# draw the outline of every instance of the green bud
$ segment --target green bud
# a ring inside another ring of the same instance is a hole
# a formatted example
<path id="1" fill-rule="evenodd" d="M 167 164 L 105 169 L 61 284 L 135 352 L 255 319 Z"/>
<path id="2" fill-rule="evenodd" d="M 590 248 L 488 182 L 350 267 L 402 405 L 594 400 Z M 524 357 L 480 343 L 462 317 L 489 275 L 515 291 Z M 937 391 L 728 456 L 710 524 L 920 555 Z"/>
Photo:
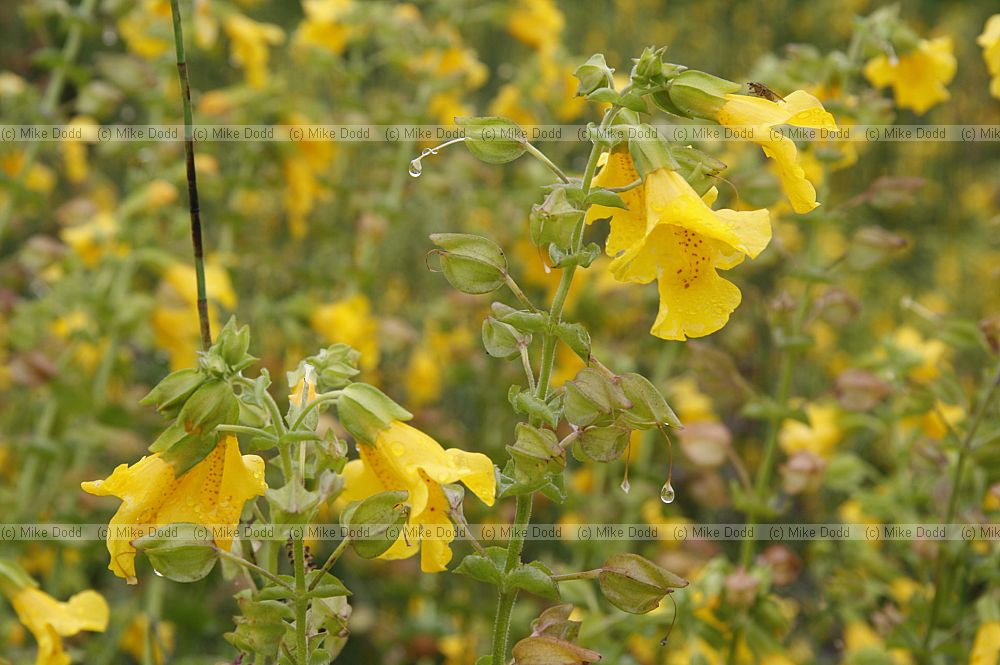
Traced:
<path id="1" fill-rule="evenodd" d="M 575 70 L 574 75 L 579 81 L 578 87 L 576 92 L 577 96 L 585 96 L 600 88 L 606 88 L 613 85 L 613 74 L 614 70 L 607 65 L 604 55 L 599 53 L 593 55 Z"/>
<path id="2" fill-rule="evenodd" d="M 463 143 L 477 159 L 490 164 L 504 164 L 515 160 L 525 153 L 526 136 L 524 130 L 511 120 L 499 117 L 468 117 L 455 119 L 456 124 L 464 128 L 466 139 Z"/>
<path id="3" fill-rule="evenodd" d="M 677 428 L 683 427 L 679 419 L 662 395 L 650 381 L 641 375 L 633 373 L 629 373 L 619 377 L 619 385 L 632 405 L 623 415 L 625 420 L 630 426 L 641 429 L 646 429 L 664 425 L 668 425 Z"/>
<path id="4" fill-rule="evenodd" d="M 726 102 L 725 95 L 739 92 L 741 88 L 739 84 L 696 70 L 688 70 L 681 73 L 671 81 L 668 91 L 670 103 L 685 116 L 715 121 L 719 112 Z"/>
<path id="5" fill-rule="evenodd" d="M 238 415 L 238 402 L 231 386 L 227 381 L 220 379 L 209 379 L 196 389 L 179 412 L 177 420 L 188 434 L 197 435 L 214 435 L 214 431 L 217 426 L 224 423 L 234 423 Z"/>
<path id="6" fill-rule="evenodd" d="M 645 84 L 656 84 L 662 79 L 664 70 L 662 56 L 666 49 L 665 47 L 655 50 L 651 47 L 646 47 L 639 58 L 634 60 L 635 64 L 633 68 L 631 76 L 634 81 L 641 82 Z"/>
<path id="7" fill-rule="evenodd" d="M 157 384 L 147 395 L 140 400 L 141 405 L 153 405 L 163 415 L 171 418 L 176 416 L 189 398 L 202 384 L 206 379 L 205 375 L 196 369 L 188 368 L 171 373 Z"/>
<path id="8" fill-rule="evenodd" d="M 440 254 L 441 268 L 450 284 L 460 291 L 471 294 L 480 294 L 492 292 L 501 287 L 506 281 L 507 262 L 502 250 L 495 242 L 483 237 L 467 234 L 443 233 L 445 234 L 432 234 L 429 239 L 442 249 L 436 251 Z"/>
<path id="9" fill-rule="evenodd" d="M 581 622 L 569 620 L 574 608 L 573 604 L 564 604 L 551 607 L 543 611 L 539 616 L 531 622 L 532 634 L 536 636 L 547 635 L 569 642 L 573 642 L 577 640 L 580 630 Z"/>
<path id="10" fill-rule="evenodd" d="M 599 653 L 549 635 L 543 635 L 524 638 L 515 644 L 512 651 L 514 659 L 514 665 L 577 665 L 599 661 L 602 657 Z"/>
<path id="11" fill-rule="evenodd" d="M 607 424 L 611 421 L 613 411 L 630 408 L 632 404 L 628 399 L 620 386 L 602 372 L 591 368 L 585 368 L 579 372 L 573 380 L 566 383 L 563 407 L 565 420 L 578 427 L 584 427 L 595 424 Z"/>
<path id="12" fill-rule="evenodd" d="M 500 321 L 491 316 L 484 320 L 482 330 L 482 336 L 484 347 L 490 356 L 500 358 L 511 358 L 519 355 L 520 349 L 531 343 L 531 336 L 520 332 L 511 325 Z"/>
<path id="13" fill-rule="evenodd" d="M 663 597 L 675 588 L 682 588 L 688 586 L 688 581 L 664 569 L 641 556 L 629 553 L 620 553 L 611 556 L 602 567 L 598 579 L 601 592 L 612 605 L 626 612 L 634 614 L 645 614 L 656 608 Z"/>
<path id="14" fill-rule="evenodd" d="M 583 218 L 584 212 L 571 203 L 564 188 L 555 188 L 547 196 L 543 203 L 534 205 L 531 212 L 529 229 L 532 242 L 539 247 L 544 247 L 551 243 L 563 248 L 571 247 L 576 230 Z"/>
<path id="15" fill-rule="evenodd" d="M 388 428 L 393 421 L 404 421 L 412 418 L 413 415 L 372 385 L 361 383 L 352 383 L 344 388 L 343 392 L 337 402 L 337 409 L 341 423 L 360 444 L 373 445 L 380 431 Z"/>
<path id="16" fill-rule="evenodd" d="M 527 390 L 523 390 L 520 386 L 512 385 L 508 392 L 508 399 L 517 414 L 527 415 L 553 427 L 558 424 L 559 416 L 555 409 L 548 403 Z"/>
<path id="17" fill-rule="evenodd" d="M 351 378 L 359 374 L 358 365 L 361 354 L 347 344 L 338 343 L 324 349 L 305 360 L 316 369 L 316 382 L 318 392 L 324 392 L 339 389 L 348 384 Z"/>
<path id="18" fill-rule="evenodd" d="M 250 589 L 237 593 L 236 597 L 241 613 L 234 618 L 236 629 L 224 635 L 227 641 L 242 652 L 260 654 L 273 660 L 288 629 L 286 622 L 292 623 L 295 616 L 291 607 L 283 601 L 275 600 L 253 600 Z"/>
<path id="19" fill-rule="evenodd" d="M 617 422 L 610 426 L 588 427 L 582 430 L 579 435 L 573 452 L 578 458 L 582 457 L 586 460 L 602 463 L 607 463 L 620 458 L 627 448 L 630 439 L 631 429 L 622 423 Z"/>
<path id="20" fill-rule="evenodd" d="M 401 490 L 378 493 L 347 507 L 341 517 L 341 524 L 362 535 L 351 535 L 350 545 L 359 556 L 369 559 L 380 556 L 394 544 L 399 537 L 400 527 L 407 521 L 408 509 L 404 502 L 408 499 L 408 492 Z"/>
<path id="21" fill-rule="evenodd" d="M 505 447 L 515 461 L 515 479 L 526 481 L 534 481 L 549 473 L 559 473 L 566 465 L 566 457 L 554 432 L 547 429 L 540 429 L 524 422 L 516 424 L 515 443 Z"/>
<path id="22" fill-rule="evenodd" d="M 679 166 L 671 153 L 670 149 L 654 127 L 641 123 L 637 128 L 639 137 L 629 141 L 629 150 L 636 168 L 643 178 L 652 172 L 663 169 L 677 170 Z"/>
<path id="23" fill-rule="evenodd" d="M 194 582 L 202 579 L 210 573 L 218 559 L 218 553 L 208 528 L 200 525 L 183 523 L 166 526 L 156 530 L 151 534 L 132 542 L 136 549 L 145 553 L 154 569 L 162 576 L 177 582 Z"/>
<path id="24" fill-rule="evenodd" d="M 250 333 L 248 325 L 237 329 L 235 318 L 231 318 L 222 330 L 213 346 L 213 350 L 217 349 L 220 356 L 227 366 L 236 371 L 250 364 L 255 359 L 247 353 L 250 342 Z"/>

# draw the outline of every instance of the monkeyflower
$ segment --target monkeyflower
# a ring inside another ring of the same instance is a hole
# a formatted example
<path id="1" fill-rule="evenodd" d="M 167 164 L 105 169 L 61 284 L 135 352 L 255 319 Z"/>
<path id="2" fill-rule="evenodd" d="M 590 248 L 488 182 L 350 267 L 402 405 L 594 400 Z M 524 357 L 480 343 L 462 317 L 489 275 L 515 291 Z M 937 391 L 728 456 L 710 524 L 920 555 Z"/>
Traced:
<path id="1" fill-rule="evenodd" d="M 264 88 L 269 78 L 267 66 L 269 58 L 269 46 L 280 45 L 286 36 L 280 26 L 269 23 L 261 23 L 235 12 L 225 18 L 223 24 L 224 29 L 231 42 L 231 54 L 233 61 L 244 69 L 247 84 L 256 89 Z"/>
<path id="2" fill-rule="evenodd" d="M 644 283 L 658 280 L 661 307 L 650 333 L 663 339 L 678 340 L 708 335 L 722 328 L 741 301 L 741 292 L 735 285 L 719 276 L 718 271 L 733 268 L 747 257 L 755 258 L 770 243 L 771 231 L 768 211 L 712 210 L 710 206 L 716 195 L 714 188 L 701 198 L 679 172 L 667 168 L 659 168 L 647 174 L 642 185 L 622 193 L 627 209 L 593 206 L 588 213 L 588 220 L 611 216 L 611 232 L 606 244 L 606 253 L 614 258 L 609 267 L 618 281 Z M 621 187 L 637 180 L 639 173 L 628 151 L 615 150 L 593 183 L 602 187 Z"/>
<path id="3" fill-rule="evenodd" d="M 70 659 L 63 649 L 62 637 L 70 637 L 82 631 L 102 632 L 106 630 L 109 618 L 109 609 L 104 597 L 92 590 L 87 590 L 73 596 L 66 602 L 59 601 L 37 588 L 37 583 L 18 566 L 12 562 L 0 560 L 0 589 L 9 599 L 20 621 L 33 635 L 38 645 L 35 665 L 69 665 Z"/>
<path id="4" fill-rule="evenodd" d="M 753 132 L 751 140 L 761 146 L 766 156 L 773 160 L 783 189 L 795 212 L 801 214 L 809 212 L 818 206 L 815 188 L 807 178 L 798 156 L 796 145 L 791 139 L 771 129 L 779 125 L 788 125 L 834 131 L 838 129 L 833 117 L 816 97 L 802 90 L 793 92 L 783 99 L 776 101 L 758 97 L 735 94 L 724 95 L 726 101 L 717 112 L 716 119 L 719 124 L 735 130 L 751 128 Z"/>
<path id="5" fill-rule="evenodd" d="M 349 461 L 344 470 L 345 487 L 342 497 L 348 501 L 359 501 L 378 493 L 391 490 L 407 490 L 410 509 L 408 523 L 409 534 L 400 537 L 380 558 L 403 560 L 421 551 L 421 569 L 425 572 L 442 572 L 453 556 L 449 543 L 455 538 L 449 515 L 450 504 L 441 485 L 461 481 L 488 506 L 494 504 L 496 487 L 493 464 L 487 456 L 455 448 L 445 449 L 430 436 L 399 420 L 393 420 L 385 428 L 377 430 L 371 440 L 359 440 L 357 447 L 361 459 Z"/>
<path id="6" fill-rule="evenodd" d="M 990 95 L 1000 100 L 1000 14 L 993 14 L 985 23 L 983 31 L 977 38 L 977 43 L 983 50 L 982 55 L 988 71 L 991 76 L 990 89 Z"/>
<path id="7" fill-rule="evenodd" d="M 109 569 L 130 584 L 136 583 L 134 558 L 136 551 L 126 534 L 115 532 L 129 525 L 162 525 L 178 523 L 237 526 L 245 501 L 265 493 L 264 460 L 257 455 L 241 455 L 237 438 L 232 435 L 223 435 L 218 441 L 212 452 L 180 477 L 175 477 L 173 467 L 157 453 L 143 458 L 133 465 L 120 464 L 107 479 L 81 483 L 83 490 L 97 496 L 116 496 L 124 501 L 111 520 L 107 543 L 111 557 Z M 214 540 L 220 549 L 229 550 L 232 538 L 218 537 Z"/>
<path id="8" fill-rule="evenodd" d="M 898 57 L 883 54 L 872 59 L 865 66 L 863 72 L 868 81 L 877 88 L 893 87 L 897 107 L 911 109 L 918 114 L 922 114 L 938 103 L 949 99 L 950 95 L 946 87 L 955 75 L 957 66 L 951 37 L 943 37 L 931 40 L 921 39 L 914 49 Z"/>

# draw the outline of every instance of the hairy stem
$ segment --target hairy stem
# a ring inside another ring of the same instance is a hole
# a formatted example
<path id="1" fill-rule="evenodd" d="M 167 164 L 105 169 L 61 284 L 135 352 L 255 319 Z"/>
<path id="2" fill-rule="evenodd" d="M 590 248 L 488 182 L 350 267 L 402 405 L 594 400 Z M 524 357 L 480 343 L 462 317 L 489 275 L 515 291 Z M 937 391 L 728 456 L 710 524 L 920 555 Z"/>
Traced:
<path id="1" fill-rule="evenodd" d="M 296 659 L 297 665 L 307 665 L 309 661 L 307 649 L 307 614 L 308 602 L 305 575 L 304 542 L 302 538 L 296 538 L 293 542 L 293 551 L 295 586 L 295 607 Z"/>

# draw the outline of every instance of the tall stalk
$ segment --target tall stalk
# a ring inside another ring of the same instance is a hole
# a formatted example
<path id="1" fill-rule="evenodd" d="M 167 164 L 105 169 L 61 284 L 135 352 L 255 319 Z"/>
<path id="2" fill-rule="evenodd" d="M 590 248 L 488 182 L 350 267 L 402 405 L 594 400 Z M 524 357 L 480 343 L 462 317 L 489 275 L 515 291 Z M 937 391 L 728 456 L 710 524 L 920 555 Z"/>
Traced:
<path id="1" fill-rule="evenodd" d="M 201 220 L 194 152 L 193 129 L 193 119 L 188 72 L 184 45 L 182 25 L 178 0 L 171 0 L 171 6 L 177 66 L 182 98 L 185 133 L 184 139 L 192 244 L 196 276 L 197 306 L 203 350 L 208 350 L 212 342 L 207 302 Z"/>

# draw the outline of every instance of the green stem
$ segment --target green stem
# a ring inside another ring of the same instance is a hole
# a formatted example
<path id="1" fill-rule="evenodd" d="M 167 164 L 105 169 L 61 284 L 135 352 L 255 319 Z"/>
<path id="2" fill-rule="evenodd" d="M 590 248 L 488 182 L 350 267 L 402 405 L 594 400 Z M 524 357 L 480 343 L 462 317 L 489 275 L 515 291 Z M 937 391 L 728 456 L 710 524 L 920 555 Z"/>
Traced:
<path id="1" fill-rule="evenodd" d="M 503 665 L 506 661 L 511 615 L 517 594 L 517 589 L 500 591 L 493 633 L 492 663 Z M 533 494 L 529 493 L 516 496 L 516 510 L 514 524 L 514 533 L 508 545 L 507 556 L 505 566 L 505 575 L 515 569 L 520 563 L 520 557 L 531 513 L 533 500 Z"/>
<path id="2" fill-rule="evenodd" d="M 308 587 L 311 592 L 319 583 L 324 574 L 328 572 L 346 550 L 350 542 L 350 538 L 344 538 L 338 545 L 323 565 L 313 581 Z"/>
<path id="3" fill-rule="evenodd" d="M 576 264 L 564 269 L 550 310 L 548 331 L 544 337 L 541 364 L 535 391 L 536 396 L 543 400 L 547 397 L 558 338 L 553 332 L 561 320 L 562 313 L 576 269 Z M 505 665 L 509 635 L 511 615 L 517 594 L 516 590 L 501 590 L 493 629 L 492 648 L 492 665 Z M 528 525 L 530 521 L 533 499 L 533 493 L 517 495 L 513 537 L 508 544 L 505 574 L 510 572 L 520 565 L 520 558 Z M 595 143 L 592 147 L 582 181 L 582 190 L 585 197 L 590 191 L 603 144 Z M 582 243 L 585 218 L 580 220 L 573 237 L 573 249 L 578 252 Z M 601 124 L 602 128 L 610 124 L 619 111 L 619 107 L 613 107 L 606 112 Z"/>
<path id="4" fill-rule="evenodd" d="M 602 571 L 602 569 L 595 569 L 574 573 L 561 574 L 557 575 L 552 575 L 551 579 L 556 582 L 561 582 L 586 579 L 594 579 L 598 577 Z"/>
<path id="5" fill-rule="evenodd" d="M 178 0 L 171 0 L 171 5 L 177 67 L 182 98 L 185 132 L 184 140 L 192 242 L 196 276 L 197 294 L 197 307 L 203 348 L 208 351 L 212 341 L 208 312 L 201 221 L 194 153 L 193 130 L 192 132 L 193 118 L 189 80 L 185 52 L 181 19 Z"/>
<path id="6" fill-rule="evenodd" d="M 531 311 L 534 312 L 538 312 L 537 309 L 511 276 L 508 273 L 505 277 L 505 282 L 517 299 Z"/>
<path id="7" fill-rule="evenodd" d="M 944 524 L 951 524 L 955 517 L 966 461 L 971 448 L 972 441 L 1000 386 L 1000 365 L 998 365 L 984 397 L 980 402 L 961 444 L 952 482 Z M 947 572 L 946 552 L 943 548 L 937 560 L 935 575 L 935 590 L 923 643 L 923 662 L 929 662 L 931 653 L 930 645 L 940 610 L 940 605 L 944 596 L 944 579 Z"/>
<path id="8" fill-rule="evenodd" d="M 307 650 L 307 616 L 308 600 L 306 596 L 304 546 L 303 538 L 296 538 L 293 542 L 294 574 L 295 578 L 295 609 L 296 617 L 295 621 L 296 645 L 296 662 L 300 665 L 307 665 L 309 661 Z"/>
<path id="9" fill-rule="evenodd" d="M 290 427 L 290 431 L 296 431 L 301 427 L 305 417 L 309 412 L 321 405 L 338 400 L 341 395 L 342 391 L 338 390 L 317 396 L 315 399 L 304 407 Z"/>
<path id="10" fill-rule="evenodd" d="M 569 183 L 570 181 L 566 174 L 543 153 L 530 143 L 525 142 L 526 151 L 545 165 L 564 183 Z"/>
<path id="11" fill-rule="evenodd" d="M 290 591 L 295 591 L 289 584 L 269 571 L 243 558 L 216 547 L 216 552 L 220 557 L 256 572 L 271 582 Z"/>

